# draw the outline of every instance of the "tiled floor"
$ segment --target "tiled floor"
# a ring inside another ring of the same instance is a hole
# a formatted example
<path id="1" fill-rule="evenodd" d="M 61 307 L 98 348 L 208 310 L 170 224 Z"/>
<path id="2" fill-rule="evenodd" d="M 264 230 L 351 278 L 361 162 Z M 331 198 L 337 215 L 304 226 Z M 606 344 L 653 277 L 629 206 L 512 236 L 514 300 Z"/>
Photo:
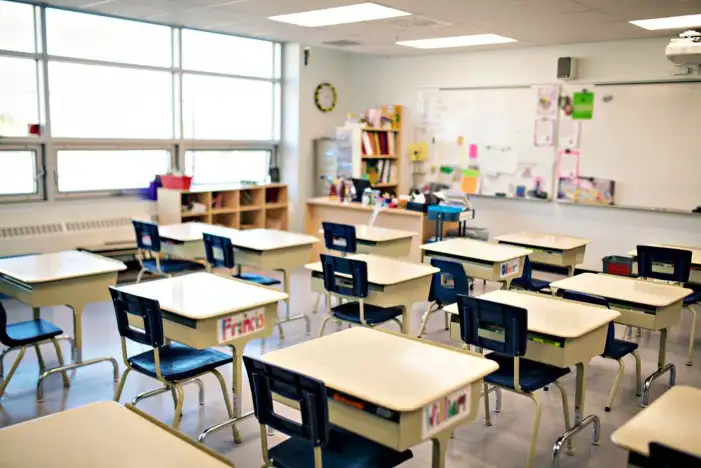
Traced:
<path id="1" fill-rule="evenodd" d="M 450 445 L 447 466 L 456 468 L 521 467 L 525 464 L 533 416 L 533 405 L 529 399 L 504 392 L 503 412 L 493 416 L 493 427 L 483 426 L 481 417 L 471 425 L 459 429 Z M 108 364 L 103 364 L 78 370 L 70 389 L 64 390 L 57 375 L 45 382 L 45 403 L 37 405 L 35 388 L 38 368 L 34 355 L 30 350 L 0 403 L 0 426 L 6 426 L 91 402 L 111 399 L 115 388 Z M 586 412 L 599 414 L 602 421 L 601 445 L 595 448 L 589 443 L 591 432 L 587 431 L 576 437 L 577 451 L 574 457 L 562 456 L 560 467 L 625 467 L 625 454 L 610 442 L 611 433 L 640 410 L 635 394 L 634 375 L 634 360 L 627 359 L 625 376 L 612 412 L 606 414 L 603 409 L 617 369 L 616 362 L 595 358 L 591 364 L 588 378 Z M 84 316 L 84 356 L 89 357 L 109 355 L 121 358 L 120 346 L 110 302 L 90 305 Z M 224 420 L 226 413 L 215 377 L 209 375 L 205 380 L 206 404 L 198 407 L 195 387 L 186 387 L 186 399 L 181 430 L 194 438 L 207 426 Z M 218 432 L 209 438 L 208 445 L 227 456 L 240 468 L 259 467 L 262 463 L 257 422 L 252 417 L 239 425 L 244 441 L 241 445 L 234 445 L 229 431 Z M 549 467 L 552 444 L 564 430 L 559 392 L 540 392 L 543 409 L 535 467 Z M 668 348 L 669 359 L 677 365 L 677 384 L 701 387 L 701 354 L 693 368 L 684 366 L 690 315 L 684 312 L 681 322 L 670 332 Z M 294 312 L 311 312 L 315 296 L 310 292 L 308 275 L 298 270 L 292 277 L 292 307 Z M 644 376 L 648 375 L 655 369 L 659 334 L 644 331 L 640 340 Z M 140 408 L 169 423 L 173 413 L 172 399 L 168 393 L 140 403 Z M 265 350 L 271 350 L 305 340 L 303 321 L 286 324 L 286 340 L 281 344 L 277 334 L 265 341 Z M 122 402 L 128 401 L 138 393 L 158 387 L 154 380 L 132 373 L 124 390 Z M 42 315 L 68 331 L 72 330 L 70 310 L 63 307 L 42 309 Z M 449 342 L 441 314 L 435 314 L 429 322 L 425 339 Z M 430 442 L 413 448 L 414 458 L 402 466 L 408 467 L 429 467 L 431 458 Z M 27 319 L 32 314 L 28 307 L 14 301 L 4 301 L 11 321 Z M 417 330 L 426 304 L 416 304 L 412 316 L 412 332 Z M 563 380 L 573 402 L 574 396 L 574 371 Z M 664 381 L 658 381 L 652 388 L 652 400 L 665 391 Z M 250 390 L 245 380 L 243 409 L 251 408 Z M 245 351 L 254 356 L 262 351 L 260 342 L 253 342 Z M 316 335 L 323 315 L 313 315 L 312 337 Z M 49 365 L 55 364 L 54 352 L 48 347 L 43 353 Z M 5 359 L 7 369 L 16 353 L 12 353 Z M 0 451 L 31 449 L 1 447 Z M 232 381 L 228 367 L 225 372 L 227 382 Z M 480 281 L 476 293 L 481 293 L 482 286 Z M 328 332 L 334 331 L 334 325 L 329 325 Z M 488 284 L 487 289 L 493 289 L 496 284 Z M 131 353 L 139 347 L 130 345 Z"/>

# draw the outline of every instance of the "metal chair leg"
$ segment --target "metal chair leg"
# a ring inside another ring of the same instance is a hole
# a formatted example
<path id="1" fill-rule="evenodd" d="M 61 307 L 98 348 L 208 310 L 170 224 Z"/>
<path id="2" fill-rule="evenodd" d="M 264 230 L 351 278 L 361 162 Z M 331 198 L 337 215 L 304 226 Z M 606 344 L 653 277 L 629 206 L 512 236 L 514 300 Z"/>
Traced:
<path id="1" fill-rule="evenodd" d="M 494 387 L 496 395 L 496 398 L 495 413 L 499 413 L 501 412 L 502 402 L 502 389 L 498 387 Z"/>
<path id="2" fill-rule="evenodd" d="M 21 346 L 19 352 L 19 353 L 15 361 L 11 367 L 9 372 L 6 378 L 4 378 L 0 384 L 0 399 L 3 396 L 7 386 L 8 385 L 16 370 L 26 351 L 26 346 Z"/>
<path id="3" fill-rule="evenodd" d="M 444 311 L 445 329 L 446 331 L 449 330 L 449 313 L 445 311 Z"/>
<path id="4" fill-rule="evenodd" d="M 114 395 L 114 401 L 119 402 L 126 380 L 127 376 L 128 376 L 132 369 L 128 367 L 127 367 L 124 372 L 123 372 Z"/>
<path id="5" fill-rule="evenodd" d="M 528 458 L 526 468 L 532 468 L 533 466 L 537 441 L 542 410 L 541 404 L 539 400 L 535 394 L 525 393 L 524 395 L 532 399 L 536 405 L 536 411 L 533 426 L 533 430 L 530 445 Z"/>
<path id="6" fill-rule="evenodd" d="M 319 311 L 320 302 L 321 302 L 323 294 L 319 293 L 316 298 L 313 310 L 313 313 L 318 313 Z"/>
<path id="7" fill-rule="evenodd" d="M 322 337 L 324 333 L 325 328 L 329 320 L 332 319 L 332 316 L 326 316 L 322 322 L 319 333 L 319 337 Z"/>
<path id="8" fill-rule="evenodd" d="M 199 379 L 194 379 L 188 382 L 189 383 L 191 382 L 194 383 L 198 386 L 198 401 L 200 406 L 204 406 L 205 402 L 205 388 L 203 382 Z"/>
<path id="9" fill-rule="evenodd" d="M 433 312 L 433 308 L 436 302 L 432 302 L 429 306 L 427 310 L 423 315 L 418 334 L 417 335 L 418 338 L 421 338 L 425 331 L 425 328 L 428 320 Z"/>
<path id="10" fill-rule="evenodd" d="M 571 423 L 569 409 L 568 397 L 565 387 L 558 381 L 553 382 L 557 387 L 561 393 L 563 410 L 565 426 L 565 432 L 568 432 L 571 428 Z"/>
<path id="11" fill-rule="evenodd" d="M 616 375 L 613 386 L 610 393 L 607 405 L 605 408 L 605 412 L 610 412 L 612 405 L 620 384 L 620 382 L 624 374 L 625 364 L 622 359 L 618 359 L 617 361 L 619 365 L 619 369 Z"/>
<path id="12" fill-rule="evenodd" d="M 140 283 L 143 277 L 144 273 L 146 273 L 146 269 L 142 268 L 137 274 L 136 283 Z"/>
<path id="13" fill-rule="evenodd" d="M 226 408 L 230 419 L 234 419 L 235 416 L 231 402 L 228 395 L 228 391 L 225 380 L 219 371 L 214 368 L 211 372 L 216 376 L 219 381 L 224 399 Z M 234 440 L 241 440 L 240 434 L 236 425 L 232 425 L 232 433 Z"/>
<path id="14" fill-rule="evenodd" d="M 1 380 L 4 376 L 4 358 L 8 353 L 14 349 L 9 347 L 3 350 L 0 354 L 0 378 Z"/>
<path id="15" fill-rule="evenodd" d="M 56 339 L 51 339 L 52 343 L 54 346 L 57 357 L 57 360 L 60 368 L 64 366 L 64 360 L 62 351 L 58 342 Z M 63 370 L 62 375 L 63 383 L 66 388 L 70 386 L 70 381 L 67 372 Z"/>
<path id="16" fill-rule="evenodd" d="M 172 425 L 174 429 L 178 429 L 182 418 L 182 409 L 184 401 L 184 392 L 182 386 L 179 384 L 174 384 L 170 387 L 173 390 L 176 401 L 175 408 L 175 412 L 173 421 Z"/>
<path id="17" fill-rule="evenodd" d="M 641 358 L 638 351 L 636 350 L 632 352 L 636 362 L 636 396 L 640 398 L 642 391 L 642 377 L 641 362 Z"/>
<path id="18" fill-rule="evenodd" d="M 402 322 L 396 318 L 393 318 L 392 321 L 398 325 L 400 332 L 402 331 L 403 325 L 402 327 Z M 350 329 L 350 325 L 349 323 L 349 327 Z"/>
<path id="19" fill-rule="evenodd" d="M 489 386 L 485 381 L 483 384 L 483 391 L 484 409 L 485 413 L 484 418 L 484 425 L 488 427 L 492 426 L 490 410 L 489 395 Z"/>
<path id="20" fill-rule="evenodd" d="M 42 355 L 41 350 L 39 344 L 33 344 L 37 357 L 38 364 L 39 368 L 39 373 L 40 375 L 44 373 L 46 369 L 46 365 Z"/>
<path id="21" fill-rule="evenodd" d="M 691 310 L 692 316 L 692 322 L 690 332 L 689 347 L 688 354 L 688 358 L 686 364 L 688 366 L 692 366 L 693 362 L 693 358 L 695 341 L 696 330 L 697 316 L 697 312 L 694 307 L 691 305 L 687 307 L 690 312 Z"/>

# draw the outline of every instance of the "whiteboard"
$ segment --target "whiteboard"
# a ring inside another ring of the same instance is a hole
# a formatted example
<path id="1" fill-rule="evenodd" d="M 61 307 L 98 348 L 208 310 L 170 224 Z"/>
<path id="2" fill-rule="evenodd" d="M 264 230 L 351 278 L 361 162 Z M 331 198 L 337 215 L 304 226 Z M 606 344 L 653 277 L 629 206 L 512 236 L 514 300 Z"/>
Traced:
<path id="1" fill-rule="evenodd" d="M 667 83 L 663 84 L 637 84 L 594 87 L 595 101 L 593 120 L 583 121 L 580 139 L 580 175 L 606 178 L 615 180 L 615 204 L 624 206 L 675 209 L 688 211 L 701 204 L 701 83 Z"/>

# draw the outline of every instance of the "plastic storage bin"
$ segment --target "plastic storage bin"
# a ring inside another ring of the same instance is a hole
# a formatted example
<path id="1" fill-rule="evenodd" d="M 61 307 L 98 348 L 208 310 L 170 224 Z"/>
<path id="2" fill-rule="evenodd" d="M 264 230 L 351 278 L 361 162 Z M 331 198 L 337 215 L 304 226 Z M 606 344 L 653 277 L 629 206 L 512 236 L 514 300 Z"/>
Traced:
<path id="1" fill-rule="evenodd" d="M 611 256 L 607 256 L 602 259 L 603 265 L 603 271 L 604 273 L 622 276 L 631 276 L 633 268 L 633 258 L 629 256 L 618 256 L 615 255 Z"/>
<path id="2" fill-rule="evenodd" d="M 185 190 L 189 190 L 191 186 L 192 177 L 188 176 L 164 175 L 160 176 L 163 188 Z"/>

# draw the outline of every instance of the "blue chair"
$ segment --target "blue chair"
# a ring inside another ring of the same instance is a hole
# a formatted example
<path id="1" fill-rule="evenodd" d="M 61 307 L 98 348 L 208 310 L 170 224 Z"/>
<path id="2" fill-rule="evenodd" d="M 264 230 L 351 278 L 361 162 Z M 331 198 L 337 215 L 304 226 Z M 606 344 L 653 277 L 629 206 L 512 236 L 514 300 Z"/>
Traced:
<path id="1" fill-rule="evenodd" d="M 522 276 L 511 281 L 511 288 L 521 289 L 523 290 L 535 292 L 541 292 L 550 286 L 550 282 L 533 278 L 532 275 L 532 264 L 528 256 L 526 256 L 524 262 Z"/>
<path id="2" fill-rule="evenodd" d="M 611 359 L 617 361 L 619 365 L 619 369 L 609 396 L 608 402 L 605 408 L 605 412 L 610 412 L 621 380 L 624 373 L 625 365 L 622 359 L 628 355 L 632 355 L 636 361 L 636 395 L 641 397 L 641 388 L 642 384 L 641 373 L 641 359 L 637 350 L 639 345 L 637 343 L 621 340 L 615 338 L 615 327 L 612 321 L 608 328 L 604 352 L 601 356 L 607 359 Z M 596 305 L 610 309 L 609 301 L 602 297 L 587 294 L 568 291 L 564 291 L 562 298 L 565 299 L 589 304 Z"/>
<path id="3" fill-rule="evenodd" d="M 485 414 L 489 416 L 488 384 L 528 397 L 536 404 L 536 412 L 527 464 L 527 468 L 531 468 L 533 464 L 541 414 L 541 404 L 534 392 L 552 384 L 556 385 L 561 392 L 566 431 L 570 430 L 570 420 L 567 393 L 558 380 L 570 372 L 570 368 L 561 368 L 522 358 L 526 354 L 528 330 L 528 317 L 525 309 L 459 294 L 458 299 L 458 307 L 460 315 L 461 337 L 466 344 L 493 351 L 484 356 L 499 364 L 499 370 L 484 377 Z"/>
<path id="4" fill-rule="evenodd" d="M 172 426 L 177 429 L 180 423 L 184 398 L 183 385 L 196 380 L 201 376 L 208 373 L 214 374 L 219 381 L 229 417 L 234 418 L 225 380 L 217 368 L 232 363 L 232 357 L 215 349 L 195 349 L 181 344 L 167 342 L 164 336 L 161 310 L 158 301 L 141 297 L 110 287 L 110 292 L 115 311 L 118 330 L 121 340 L 123 358 L 126 368 L 120 379 L 114 398 L 115 401 L 119 401 L 127 377 L 132 370 L 156 379 L 164 384 L 162 389 L 141 394 L 134 399 L 133 404 L 143 398 L 170 391 L 175 401 L 175 414 Z M 151 347 L 152 349 L 130 357 L 127 353 L 126 339 Z M 129 323 L 130 314 L 143 320 L 143 331 L 131 327 Z M 200 404 L 204 395 L 200 393 Z"/>
<path id="5" fill-rule="evenodd" d="M 344 256 L 357 253 L 357 242 L 355 226 L 328 222 L 322 222 L 325 248 L 331 251 L 339 252 L 341 256 Z M 322 295 L 318 293 L 313 310 L 316 314 L 319 310 L 319 305 Z M 330 302 L 326 305 L 330 308 Z"/>
<path id="6" fill-rule="evenodd" d="M 638 275 L 642 278 L 649 278 L 667 281 L 682 285 L 686 284 L 689 280 L 691 266 L 692 252 L 688 250 L 664 247 L 637 245 Z M 693 358 L 697 319 L 697 312 L 694 306 L 701 302 L 701 292 L 694 292 L 683 299 L 683 307 L 687 308 L 692 314 L 692 319 L 688 352 L 688 359 L 685 364 L 690 367 L 693 363 Z M 672 273 L 667 271 L 671 265 Z"/>
<path id="7" fill-rule="evenodd" d="M 382 307 L 363 303 L 369 292 L 369 287 L 367 269 L 367 264 L 363 261 L 328 255 L 321 254 L 321 260 L 323 272 L 324 287 L 327 295 L 327 303 L 330 304 L 330 298 L 332 294 L 342 298 L 357 299 L 350 302 L 346 302 L 330 308 L 328 316 L 323 320 L 320 330 L 319 336 L 323 335 L 328 320 L 334 319 L 351 324 L 362 325 L 368 327 L 374 327 L 393 320 L 401 328 L 402 324 L 398 319 L 403 313 L 403 306 L 389 307 Z"/>
<path id="8" fill-rule="evenodd" d="M 423 317 L 417 337 L 421 338 L 424 332 L 428 320 L 431 314 L 440 310 L 449 305 L 457 302 L 457 295 L 469 295 L 470 288 L 468 278 L 463 267 L 460 263 L 438 259 L 431 259 L 431 265 L 441 270 L 433 275 L 431 285 L 429 296 L 430 305 Z M 445 314 L 445 329 L 448 330 L 449 326 L 449 319 L 447 311 Z"/>
<path id="9" fill-rule="evenodd" d="M 693 455 L 679 451 L 656 442 L 649 443 L 649 455 L 646 466 L 648 468 L 672 468 L 697 467 L 701 466 L 701 459 Z"/>
<path id="10" fill-rule="evenodd" d="M 333 425 L 329 422 L 327 389 L 323 382 L 289 370 L 268 364 L 247 356 L 243 356 L 251 388 L 255 415 L 259 422 L 264 467 L 299 468 L 370 468 L 392 468 L 412 458 L 414 454 L 409 450 L 398 452 Z M 273 392 L 296 402 L 299 406 L 302 422 L 298 423 L 276 413 L 273 404 Z M 266 425 L 291 437 L 268 449 Z"/>
<path id="11" fill-rule="evenodd" d="M 137 276 L 136 282 L 139 283 L 146 272 L 161 276 L 169 277 L 177 273 L 183 273 L 202 270 L 205 268 L 201 263 L 178 259 L 160 258 L 161 248 L 161 240 L 158 225 L 154 223 L 142 221 L 132 220 L 135 231 L 137 242 L 137 259 L 141 268 Z"/>
<path id="12" fill-rule="evenodd" d="M 219 267 L 224 268 L 233 269 L 237 266 L 235 262 L 235 253 L 231 238 L 204 233 L 203 238 L 206 259 L 209 269 Z M 280 280 L 255 274 L 247 274 L 239 273 L 234 275 L 235 278 L 266 286 L 271 286 L 281 284 Z"/>
<path id="13" fill-rule="evenodd" d="M 42 319 L 37 319 L 10 324 L 7 323 L 7 316 L 5 308 L 0 301 L 0 342 L 7 347 L 0 356 L 0 378 L 4 378 L 0 384 L 0 399 L 4 394 L 7 386 L 12 378 L 24 355 L 28 346 L 34 346 L 39 361 L 40 373 L 44 373 L 45 365 L 40 350 L 39 345 L 50 341 L 54 346 L 59 366 L 63 368 L 64 364 L 63 356 L 57 338 L 64 332 L 52 323 Z M 3 361 L 6 353 L 19 348 L 19 353 L 5 379 Z M 63 370 L 62 375 L 64 387 L 68 387 L 70 384 L 67 373 Z"/>

